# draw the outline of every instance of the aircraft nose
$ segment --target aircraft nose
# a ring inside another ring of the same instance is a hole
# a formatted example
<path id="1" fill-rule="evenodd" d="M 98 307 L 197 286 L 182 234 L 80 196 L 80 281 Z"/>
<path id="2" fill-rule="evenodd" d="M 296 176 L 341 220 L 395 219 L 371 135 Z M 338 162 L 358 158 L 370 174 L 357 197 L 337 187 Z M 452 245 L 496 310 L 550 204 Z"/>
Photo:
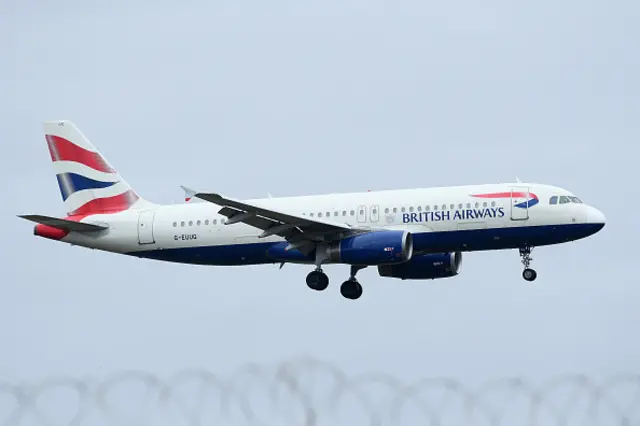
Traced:
<path id="1" fill-rule="evenodd" d="M 587 213 L 587 223 L 601 226 L 598 228 L 601 229 L 606 223 L 606 219 L 603 213 L 599 210 L 595 208 L 591 207 L 590 207 L 588 212 Z"/>

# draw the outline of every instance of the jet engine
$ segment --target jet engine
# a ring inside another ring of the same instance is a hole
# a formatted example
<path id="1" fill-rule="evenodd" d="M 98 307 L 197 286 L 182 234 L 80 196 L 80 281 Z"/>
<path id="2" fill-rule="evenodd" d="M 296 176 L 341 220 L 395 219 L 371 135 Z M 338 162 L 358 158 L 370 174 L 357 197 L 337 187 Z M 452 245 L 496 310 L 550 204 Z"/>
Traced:
<path id="1" fill-rule="evenodd" d="M 433 279 L 450 277 L 458 275 L 460 266 L 462 261 L 462 254 L 460 252 L 433 254 L 422 254 L 413 256 L 409 261 L 404 263 L 391 265 L 378 265 L 378 274 L 383 277 L 387 277 L 398 278 L 403 280 L 410 279 Z"/>
<path id="2" fill-rule="evenodd" d="M 344 263 L 354 265 L 374 265 L 391 264 L 405 262 L 411 259 L 413 254 L 413 238 L 411 233 L 407 231 L 397 230 L 383 230 L 379 231 L 374 231 L 349 237 L 329 244 L 328 250 L 329 260 L 336 263 Z"/>

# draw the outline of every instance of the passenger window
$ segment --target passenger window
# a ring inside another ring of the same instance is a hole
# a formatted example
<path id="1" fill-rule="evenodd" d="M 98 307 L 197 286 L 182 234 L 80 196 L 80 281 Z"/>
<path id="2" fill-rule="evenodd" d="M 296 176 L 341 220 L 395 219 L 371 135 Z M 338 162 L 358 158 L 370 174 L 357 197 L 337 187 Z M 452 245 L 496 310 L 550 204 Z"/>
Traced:
<path id="1" fill-rule="evenodd" d="M 209 221 L 207 218 L 205 221 L 205 225 L 209 225 Z"/>
<path id="2" fill-rule="evenodd" d="M 199 219 L 196 224 L 198 225 L 196 226 L 200 226 L 201 225 L 201 221 Z"/>
<path id="3" fill-rule="evenodd" d="M 212 221 L 213 225 L 216 225 L 217 223 L 217 219 L 213 219 Z"/>
<path id="4" fill-rule="evenodd" d="M 552 196 L 550 199 L 549 203 L 552 205 L 553 205 L 557 204 L 558 198 L 557 196 Z"/>
<path id="5" fill-rule="evenodd" d="M 560 199 L 560 204 L 569 203 L 570 203 L 570 201 L 568 197 L 566 196 L 561 196 Z"/>
<path id="6" fill-rule="evenodd" d="M 181 227 L 184 227 L 185 226 L 185 222 L 183 220 L 181 223 Z"/>
<path id="7" fill-rule="evenodd" d="M 173 227 L 177 227 L 177 222 L 173 222 Z"/>

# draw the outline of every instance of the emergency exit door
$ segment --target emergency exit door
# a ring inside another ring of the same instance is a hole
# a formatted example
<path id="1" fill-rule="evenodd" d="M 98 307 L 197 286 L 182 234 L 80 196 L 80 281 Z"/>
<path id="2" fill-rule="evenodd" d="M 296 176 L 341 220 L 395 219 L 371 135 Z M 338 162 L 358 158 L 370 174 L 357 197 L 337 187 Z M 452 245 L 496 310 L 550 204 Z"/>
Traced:
<path id="1" fill-rule="evenodd" d="M 357 221 L 361 223 L 362 223 L 366 222 L 367 218 L 367 207 L 364 205 L 360 205 L 359 207 L 358 205 L 357 217 Z"/>

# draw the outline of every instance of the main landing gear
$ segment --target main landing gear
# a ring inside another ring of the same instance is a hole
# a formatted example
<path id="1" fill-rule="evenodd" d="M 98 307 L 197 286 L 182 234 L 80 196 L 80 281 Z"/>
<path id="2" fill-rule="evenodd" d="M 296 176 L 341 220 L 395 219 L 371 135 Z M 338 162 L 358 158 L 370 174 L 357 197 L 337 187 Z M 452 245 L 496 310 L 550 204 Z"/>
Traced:
<path id="1" fill-rule="evenodd" d="M 306 278 L 306 282 L 308 287 L 312 289 L 317 291 L 321 291 L 325 290 L 328 286 L 329 280 L 328 276 L 324 273 L 320 267 L 317 267 L 317 269 L 309 273 Z"/>
<path id="2" fill-rule="evenodd" d="M 529 267 L 532 260 L 533 260 L 530 255 L 534 247 L 526 247 L 518 249 L 521 257 L 522 257 L 522 262 L 525 268 L 522 275 L 525 280 L 530 282 L 535 280 L 537 277 L 537 272 Z"/>
<path id="3" fill-rule="evenodd" d="M 342 283 L 340 290 L 342 296 L 348 299 L 353 300 L 360 298 L 363 292 L 363 289 L 361 285 L 357 280 L 356 277 L 357 272 L 366 266 L 354 266 L 352 265 L 349 279 Z"/>
<path id="4" fill-rule="evenodd" d="M 343 297 L 351 300 L 355 300 L 361 297 L 363 292 L 363 288 L 356 278 L 356 275 L 358 271 L 366 267 L 367 266 L 351 266 L 351 271 L 349 279 L 342 283 L 340 287 L 340 291 Z M 317 291 L 324 291 L 328 286 L 329 282 L 329 278 L 322 270 L 319 265 L 315 270 L 309 273 L 306 278 L 307 287 Z"/>

